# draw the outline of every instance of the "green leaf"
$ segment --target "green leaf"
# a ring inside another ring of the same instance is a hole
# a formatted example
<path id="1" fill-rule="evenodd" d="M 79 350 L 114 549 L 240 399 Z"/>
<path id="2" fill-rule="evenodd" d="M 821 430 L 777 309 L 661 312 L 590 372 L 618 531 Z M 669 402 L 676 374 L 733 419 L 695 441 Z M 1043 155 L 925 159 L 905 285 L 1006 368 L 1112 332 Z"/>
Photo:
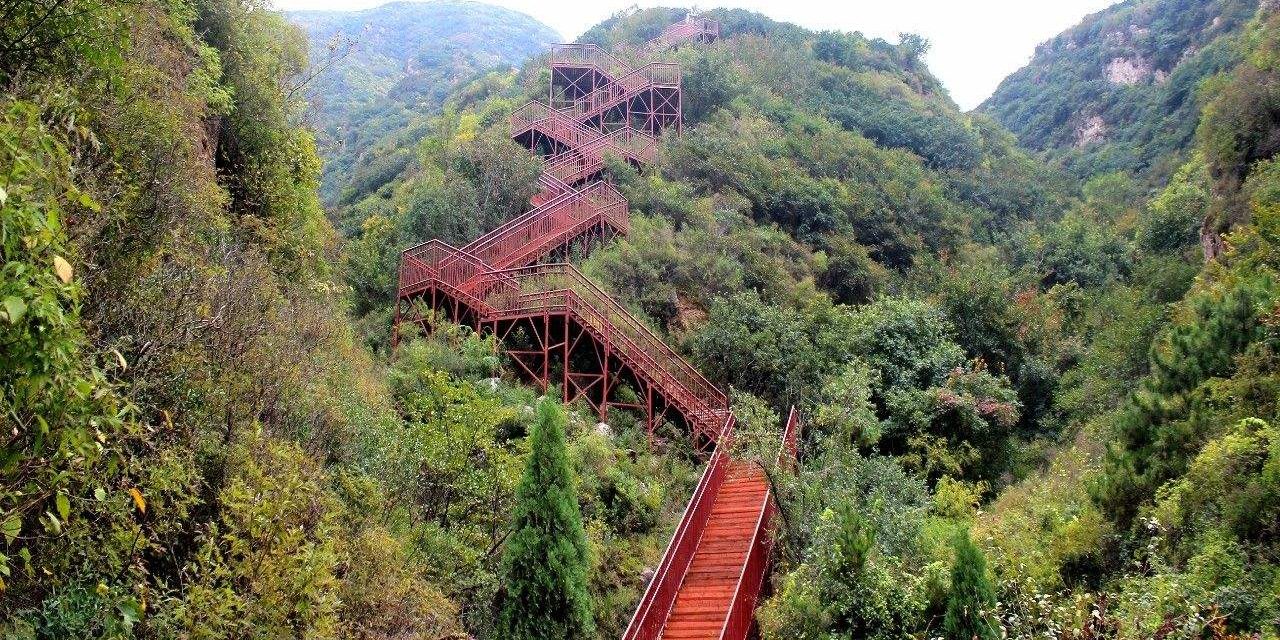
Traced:
<path id="1" fill-rule="evenodd" d="M 21 528 L 21 519 L 15 515 L 8 518 L 0 526 L 0 533 L 3 533 L 7 543 L 11 544 L 20 532 Z"/>
<path id="2" fill-rule="evenodd" d="M 57 510 L 62 520 L 66 522 L 69 518 L 70 510 L 70 505 L 68 497 L 62 493 L 58 493 L 55 500 Z"/>
<path id="3" fill-rule="evenodd" d="M 16 324 L 27 309 L 26 303 L 21 299 L 15 296 L 8 296 L 2 303 L 8 319 L 10 323 Z"/>
<path id="4" fill-rule="evenodd" d="M 143 609 L 140 603 L 132 597 L 128 597 L 117 604 L 117 608 L 121 615 L 123 624 L 128 628 L 141 620 Z"/>
<path id="5" fill-rule="evenodd" d="M 94 495 L 97 500 L 101 501 L 105 501 L 107 496 L 106 492 L 103 488 L 99 487 L 94 490 Z"/>

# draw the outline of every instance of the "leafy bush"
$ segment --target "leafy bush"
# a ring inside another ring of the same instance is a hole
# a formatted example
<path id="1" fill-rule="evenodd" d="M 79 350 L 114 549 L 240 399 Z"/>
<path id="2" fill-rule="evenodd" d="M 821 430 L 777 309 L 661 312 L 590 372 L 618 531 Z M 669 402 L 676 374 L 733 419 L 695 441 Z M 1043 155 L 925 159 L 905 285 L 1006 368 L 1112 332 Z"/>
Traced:
<path id="1" fill-rule="evenodd" d="M 858 511 L 846 507 L 837 512 L 829 509 L 821 515 L 819 527 L 815 532 L 814 556 L 787 576 L 779 593 L 763 605 L 757 614 L 763 638 L 811 638 L 815 640 L 832 637 L 909 638 L 918 624 L 923 605 L 915 581 L 901 574 L 901 567 L 890 557 L 882 557 L 873 552 L 874 534 Z"/>

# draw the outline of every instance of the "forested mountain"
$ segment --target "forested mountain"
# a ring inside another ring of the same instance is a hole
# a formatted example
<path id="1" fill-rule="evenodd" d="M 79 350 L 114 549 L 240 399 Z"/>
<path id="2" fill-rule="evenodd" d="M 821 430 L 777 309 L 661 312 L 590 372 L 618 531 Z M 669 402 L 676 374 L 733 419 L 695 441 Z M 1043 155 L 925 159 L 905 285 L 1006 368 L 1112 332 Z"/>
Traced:
<path id="1" fill-rule="evenodd" d="M 528 15 L 487 4 L 462 0 L 437 0 L 429 2 L 394 2 L 361 11 L 294 11 L 286 13 L 288 20 L 302 28 L 309 38 L 315 77 L 308 79 L 304 90 L 311 107 L 307 117 L 317 135 L 321 157 L 325 160 L 321 193 L 326 203 L 336 200 L 354 172 L 377 160 L 388 161 L 368 152 L 386 135 L 403 130 L 413 118 L 435 112 L 458 85 L 487 70 L 517 66 L 561 39 L 555 31 Z"/>
<path id="2" fill-rule="evenodd" d="M 1082 93 L 1037 116 L 1056 96 L 1019 71 L 981 111 L 961 114 L 923 62 L 927 41 L 907 34 L 894 44 L 853 33 L 810 31 L 738 9 L 705 12 L 723 24 L 722 38 L 661 53 L 682 65 L 685 129 L 662 135 L 657 162 L 641 169 L 611 158 L 606 173 L 631 205 L 631 233 L 572 260 L 730 395 L 740 437 L 733 452 L 766 468 L 781 506 L 770 592 L 755 613 L 762 639 L 901 638 L 1274 638 L 1280 636 L 1280 279 L 1280 4 L 1226 2 L 1126 2 L 1057 39 L 1045 86 Z M 540 61 L 415 83 L 360 151 L 329 165 L 341 193 L 327 213 L 320 205 L 321 160 L 306 116 L 316 83 L 359 81 L 321 75 L 328 50 L 259 2 L 238 0 L 62 1 L 0 8 L 0 432 L 0 635 L 16 638 L 411 638 L 500 640 L 520 605 L 553 590 L 571 616 L 540 608 L 546 636 L 567 627 L 601 640 L 619 637 L 688 499 L 702 462 L 685 435 L 666 428 L 650 440 L 636 414 L 540 400 L 492 337 L 442 322 L 432 335 L 389 340 L 399 250 L 432 237 L 462 243 L 528 209 L 542 162 L 509 139 L 510 113 L 547 90 Z M 657 8 L 615 15 L 582 36 L 627 55 L 687 11 Z M 1113 138 L 1076 150 L 1066 106 L 1098 104 Z M 795 469 L 775 465 L 780 412 L 795 403 L 806 421 Z M 1093 48 L 1090 65 L 1152 80 L 1119 87 L 1072 75 L 1071 52 Z M 1194 104 L 1155 96 L 1183 73 L 1196 87 Z M 1134 36 L 1110 50 L 1086 31 Z M 549 547 L 566 562 L 544 568 L 537 553 Z"/>
<path id="3" fill-rule="evenodd" d="M 1114 171 L 1139 172 L 1157 183 L 1168 178 L 1189 153 L 1205 96 L 1204 81 L 1240 62 L 1237 41 L 1258 7 L 1258 0 L 1126 0 L 1084 19 L 1079 25 L 1040 45 L 1029 65 L 1007 77 L 978 110 L 992 116 L 1017 135 L 1020 143 L 1082 178 Z"/>

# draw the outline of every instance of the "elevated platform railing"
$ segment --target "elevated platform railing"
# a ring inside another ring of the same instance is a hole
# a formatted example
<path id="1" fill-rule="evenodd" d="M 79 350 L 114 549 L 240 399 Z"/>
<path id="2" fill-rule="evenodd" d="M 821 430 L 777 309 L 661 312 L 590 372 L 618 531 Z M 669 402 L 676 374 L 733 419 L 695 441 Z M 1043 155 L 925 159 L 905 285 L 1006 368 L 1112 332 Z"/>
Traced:
<path id="1" fill-rule="evenodd" d="M 623 640 L 658 640 L 662 632 L 708 523 L 715 502 L 728 471 L 730 462 L 728 451 L 736 420 L 730 414 L 721 430 L 718 446 L 710 459 L 666 549 L 662 559 L 644 593 L 623 636 Z"/>
<path id="2" fill-rule="evenodd" d="M 670 25 L 658 36 L 648 42 L 646 48 L 651 51 L 656 52 L 688 40 L 697 39 L 713 40 L 719 37 L 721 32 L 721 24 L 717 21 L 695 16 L 688 16 L 685 20 Z"/>
<path id="3" fill-rule="evenodd" d="M 639 163 L 652 162 L 656 157 L 657 141 L 653 136 L 626 125 L 606 132 L 582 124 L 565 111 L 554 109 L 539 101 L 531 101 L 515 111 L 510 117 L 512 137 L 518 137 L 536 129 L 569 149 L 550 158 L 547 162 L 552 162 L 559 156 L 576 151 L 588 152 L 611 146 L 615 152 L 629 160 Z"/>
<path id="4" fill-rule="evenodd" d="M 590 119 L 618 105 L 644 91 L 655 88 L 677 88 L 681 85 L 682 73 L 680 65 L 674 63 L 650 62 L 620 77 L 615 81 L 597 89 L 579 99 L 556 109 L 574 120 L 580 122 Z"/>
<path id="5" fill-rule="evenodd" d="M 648 378 L 689 416 L 723 417 L 728 408 L 728 398 L 641 322 L 572 265 L 560 263 L 537 265 L 512 269 L 490 269 L 477 257 L 436 240 L 406 250 L 401 254 L 401 296 L 435 285 L 457 296 L 482 315 L 484 321 L 560 312 L 570 312 L 603 341 L 638 374 Z M 718 435 L 712 425 L 695 425 L 714 439 Z"/>
<path id="6" fill-rule="evenodd" d="M 657 141 L 654 137 L 627 126 L 602 135 L 578 148 L 553 156 L 547 160 L 543 175 L 548 175 L 562 183 L 573 184 L 599 171 L 603 166 L 604 154 L 611 153 L 621 158 L 643 163 L 650 163 L 656 159 Z"/>
<path id="7" fill-rule="evenodd" d="M 629 230 L 629 214 L 626 201 L 612 184 L 596 182 L 579 189 L 570 190 L 511 220 L 463 247 L 463 250 L 495 268 L 521 266 L 512 259 L 544 254 L 550 247 L 546 245 L 560 242 L 564 233 L 569 232 L 586 222 L 603 221 L 622 234 Z"/>
<path id="8" fill-rule="evenodd" d="M 552 66 L 592 67 L 613 79 L 618 77 L 630 71 L 631 67 L 615 56 L 597 45 L 590 43 L 561 43 L 552 45 L 550 53 L 550 62 Z"/>
<path id="9" fill-rule="evenodd" d="M 517 317 L 564 310 L 572 312 L 603 340 L 638 373 L 650 377 L 663 391 L 665 395 L 682 406 L 687 415 L 720 416 L 729 408 L 727 396 L 620 304 L 571 264 L 558 263 L 495 271 L 488 275 L 502 282 L 516 282 L 517 287 L 504 287 L 485 298 L 485 305 L 491 309 L 491 318 Z M 715 438 L 715 428 L 699 424 Z"/>
<path id="10" fill-rule="evenodd" d="M 512 288 L 517 284 L 507 279 L 489 277 L 485 283 L 486 289 L 482 291 L 471 285 L 483 274 L 493 274 L 492 268 L 477 257 L 437 239 L 403 250 L 400 262 L 399 297 L 405 297 L 434 285 L 481 313 L 490 311 L 482 297 L 496 288 Z"/>
<path id="11" fill-rule="evenodd" d="M 519 136 L 536 128 L 563 145 L 571 149 L 580 147 L 589 143 L 601 135 L 601 131 L 587 127 L 570 117 L 562 111 L 552 108 L 545 103 L 535 100 L 527 103 L 512 113 L 511 120 L 512 136 Z"/>

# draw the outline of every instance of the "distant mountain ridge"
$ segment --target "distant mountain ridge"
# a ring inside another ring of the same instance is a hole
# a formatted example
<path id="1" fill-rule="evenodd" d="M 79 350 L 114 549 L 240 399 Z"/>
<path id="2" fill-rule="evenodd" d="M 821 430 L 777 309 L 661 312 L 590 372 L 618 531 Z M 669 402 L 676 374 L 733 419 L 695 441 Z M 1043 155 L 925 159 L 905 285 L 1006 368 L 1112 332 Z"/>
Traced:
<path id="1" fill-rule="evenodd" d="M 312 63 L 329 66 L 308 86 L 308 97 L 312 104 L 312 122 L 326 163 L 321 194 L 332 203 L 359 157 L 388 132 L 402 129 L 412 115 L 434 112 L 458 84 L 489 69 L 516 66 L 562 38 L 555 30 L 526 14 L 483 3 L 464 0 L 442 0 L 431 2 L 394 2 L 361 11 L 286 11 L 287 19 L 304 30 L 310 39 Z"/>
<path id="2" fill-rule="evenodd" d="M 1158 182 L 1180 164 L 1193 138 L 1200 111 L 1196 95 L 1202 80 L 1237 63 L 1235 48 L 1228 45 L 1257 10 L 1258 0 L 1127 0 L 1085 18 L 1081 23 L 1039 46 L 1030 64 L 1007 77 L 977 110 L 991 115 L 1016 134 L 1021 145 L 1063 165 L 1080 178 L 1115 171 L 1136 172 Z"/>

